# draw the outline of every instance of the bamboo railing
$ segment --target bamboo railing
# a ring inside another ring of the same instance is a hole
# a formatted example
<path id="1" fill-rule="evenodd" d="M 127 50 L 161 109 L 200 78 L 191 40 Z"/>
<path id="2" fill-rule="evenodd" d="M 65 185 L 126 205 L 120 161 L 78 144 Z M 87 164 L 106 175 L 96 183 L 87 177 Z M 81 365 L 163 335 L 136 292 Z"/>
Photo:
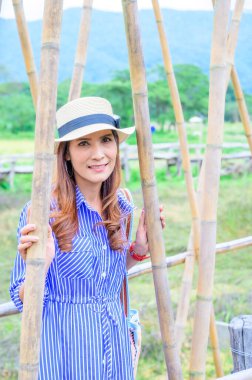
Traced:
<path id="1" fill-rule="evenodd" d="M 76 98 L 80 97 L 84 70 L 86 62 L 87 52 L 87 47 L 90 28 L 91 22 L 91 17 L 93 0 L 84 0 L 83 3 L 82 13 L 81 17 L 79 34 L 76 53 L 71 84 L 69 94 L 68 101 L 72 100 Z"/>
<path id="2" fill-rule="evenodd" d="M 205 159 L 205 174 L 203 180 L 202 209 L 201 220 L 201 233 L 199 263 L 199 277 L 197 289 L 197 295 L 196 308 L 193 328 L 192 347 L 190 362 L 190 379 L 205 379 L 205 366 L 211 313 L 212 309 L 212 297 L 215 260 L 216 230 L 216 217 L 219 185 L 224 119 L 225 99 L 226 49 L 227 31 L 230 2 L 229 0 L 217 0 L 215 4 L 214 13 L 214 23 L 212 41 L 210 72 L 208 131 Z"/>
<path id="3" fill-rule="evenodd" d="M 238 239 L 228 242 L 218 243 L 216 246 L 216 254 L 222 254 L 242 249 L 252 246 L 252 235 L 244 238 Z M 166 267 L 169 268 L 185 263 L 187 258 L 191 253 L 190 251 L 186 251 L 172 256 L 166 257 Z M 132 279 L 141 275 L 147 274 L 152 272 L 151 262 L 141 264 L 137 265 L 129 270 L 129 279 Z M 3 317 L 19 313 L 15 306 L 12 302 L 8 302 L 0 305 L 0 317 Z"/>
<path id="4" fill-rule="evenodd" d="M 25 64 L 27 75 L 29 80 L 31 93 L 35 110 L 36 110 L 38 94 L 38 78 L 33 54 L 32 49 L 31 41 L 30 40 L 29 33 L 25 17 L 23 6 L 23 0 L 12 0 L 17 26 L 18 32 Z"/>
<path id="5" fill-rule="evenodd" d="M 225 376 L 217 379 L 215 380 L 251 380 L 252 378 L 252 369 L 247 369 L 249 370 L 246 370 L 234 373 L 230 375 Z"/>
<path id="6" fill-rule="evenodd" d="M 62 0 L 45 0 L 43 22 L 39 91 L 37 107 L 35 138 L 35 161 L 32 191 L 31 215 L 30 219 L 37 227 L 37 234 L 39 238 L 39 242 L 28 250 L 26 264 L 26 276 L 24 290 L 24 306 L 22 318 L 20 346 L 20 357 L 19 380 L 33 380 L 37 378 L 38 372 L 42 310 L 44 290 L 45 253 L 48 233 L 49 208 L 51 192 L 51 181 L 53 164 L 54 124 L 55 120 L 57 89 L 57 77 L 59 54 L 59 46 L 63 3 Z"/>
<path id="7" fill-rule="evenodd" d="M 150 127 L 150 120 L 148 104 L 147 88 L 144 63 L 141 42 L 138 18 L 137 2 L 130 0 L 122 0 L 128 50 L 131 81 L 135 120 L 137 136 L 139 160 L 143 194 L 149 245 L 151 253 L 152 268 L 161 333 L 163 344 L 163 348 L 169 380 L 179 380 L 183 378 L 181 366 L 176 344 L 175 332 L 172 307 L 169 286 L 167 276 L 165 258 L 165 250 L 160 219 L 159 205 L 155 178 L 154 165 Z"/>

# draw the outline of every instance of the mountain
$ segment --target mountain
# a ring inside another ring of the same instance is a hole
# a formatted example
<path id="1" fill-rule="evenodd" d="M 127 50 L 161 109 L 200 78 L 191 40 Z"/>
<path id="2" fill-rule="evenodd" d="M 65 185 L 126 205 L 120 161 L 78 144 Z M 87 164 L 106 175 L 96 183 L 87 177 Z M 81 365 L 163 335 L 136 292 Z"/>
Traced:
<path id="1" fill-rule="evenodd" d="M 94 10 L 92 16 L 92 22 L 88 50 L 87 64 L 84 79 L 89 82 L 104 82 L 110 80 L 114 72 L 128 67 L 128 61 L 123 18 L 122 13 L 105 12 Z M 199 66 L 205 73 L 209 72 L 211 38 L 213 19 L 213 13 L 204 11 L 179 11 L 164 9 L 162 11 L 171 53 L 173 64 L 193 64 Z M 27 81 L 15 20 L 0 19 L 0 81 Z M 80 17 L 80 9 L 73 8 L 64 11 L 63 20 L 60 59 L 59 82 L 71 77 L 79 27 Z M 252 94 L 252 76 L 251 72 L 252 62 L 252 12 L 246 12 L 242 18 L 236 55 L 236 65 L 244 91 Z M 155 20 L 152 10 L 140 10 L 139 17 L 146 68 L 149 69 L 163 62 Z M 40 20 L 28 23 L 37 68 L 39 65 L 42 22 Z"/>

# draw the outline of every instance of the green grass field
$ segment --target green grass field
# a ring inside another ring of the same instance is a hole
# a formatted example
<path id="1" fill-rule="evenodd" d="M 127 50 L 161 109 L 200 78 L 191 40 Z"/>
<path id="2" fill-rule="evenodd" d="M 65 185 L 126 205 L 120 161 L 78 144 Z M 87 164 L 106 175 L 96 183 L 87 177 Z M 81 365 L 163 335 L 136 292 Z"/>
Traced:
<path id="1" fill-rule="evenodd" d="M 216 259 L 214 302 L 217 320 L 229 322 L 232 317 L 241 314 L 250 314 L 252 305 L 251 290 L 251 277 L 252 263 L 251 259 L 252 247 L 238 251 L 219 255 Z M 156 379 L 161 380 L 168 378 L 165 374 L 165 367 L 160 336 L 153 283 L 151 274 L 147 274 L 130 281 L 131 306 L 139 310 L 143 328 L 142 352 L 137 379 L 142 380 Z M 218 221 L 217 242 L 223 242 L 251 235 L 252 217 L 252 199 L 251 195 L 252 179 L 252 174 L 245 173 L 241 175 L 221 177 L 218 211 Z M 1 285 L 0 290 L 0 303 L 9 301 L 8 287 L 11 270 L 16 253 L 16 228 L 20 211 L 23 205 L 30 197 L 31 175 L 23 176 L 15 176 L 15 185 L 12 191 L 0 186 L 0 239 L 2 250 L 0 268 Z M 160 203 L 164 204 L 166 217 L 166 228 L 164 232 L 164 238 L 167 255 L 172 255 L 186 250 L 187 242 L 190 231 L 191 220 L 184 180 L 183 176 L 179 177 L 173 176 L 167 179 L 164 168 L 160 167 L 157 171 L 158 190 Z M 20 325 L 20 315 L 0 318 L 0 379 L 17 379 L 18 358 Z M 196 268 L 195 273 L 186 338 L 182 353 L 182 362 L 185 379 L 187 375 L 190 353 L 191 331 L 192 327 L 196 293 L 197 273 Z M 168 269 L 167 273 L 170 286 L 174 312 L 179 298 L 183 265 Z M 126 186 L 131 189 L 137 207 L 134 227 L 135 231 L 138 217 L 143 205 L 138 169 L 133 167 L 131 181 Z M 5 153 L 13 153 L 27 151 L 32 147 L 32 141 L 28 139 L 21 142 L 7 139 L 4 145 Z M 222 350 L 222 360 L 225 373 L 230 373 L 232 369 L 232 360 L 229 351 Z M 207 379 L 216 379 L 211 351 L 209 348 L 207 367 Z M 236 141 L 244 142 L 240 130 L 236 137 Z M 237 131 L 238 126 L 232 126 L 232 132 Z"/>

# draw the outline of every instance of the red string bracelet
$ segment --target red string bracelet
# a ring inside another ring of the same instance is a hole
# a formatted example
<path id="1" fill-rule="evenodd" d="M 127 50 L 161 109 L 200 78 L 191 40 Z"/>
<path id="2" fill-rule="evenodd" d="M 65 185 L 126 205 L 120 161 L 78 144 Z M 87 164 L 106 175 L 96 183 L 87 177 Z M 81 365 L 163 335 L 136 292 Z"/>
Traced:
<path id="1" fill-rule="evenodd" d="M 131 257 L 135 260 L 138 261 L 142 261 L 146 259 L 150 258 L 150 256 L 144 255 L 140 255 L 135 252 L 134 249 L 136 242 L 132 242 L 129 248 L 129 252 Z"/>

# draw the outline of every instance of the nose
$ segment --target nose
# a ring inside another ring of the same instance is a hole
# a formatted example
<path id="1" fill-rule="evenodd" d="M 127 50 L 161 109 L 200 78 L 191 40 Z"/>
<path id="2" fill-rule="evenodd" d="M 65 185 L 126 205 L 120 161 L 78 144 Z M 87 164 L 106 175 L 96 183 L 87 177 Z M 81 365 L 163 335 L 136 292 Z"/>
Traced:
<path id="1" fill-rule="evenodd" d="M 97 160 L 102 160 L 105 156 L 102 145 L 100 144 L 96 144 L 93 146 L 92 155 L 92 159 Z"/>

